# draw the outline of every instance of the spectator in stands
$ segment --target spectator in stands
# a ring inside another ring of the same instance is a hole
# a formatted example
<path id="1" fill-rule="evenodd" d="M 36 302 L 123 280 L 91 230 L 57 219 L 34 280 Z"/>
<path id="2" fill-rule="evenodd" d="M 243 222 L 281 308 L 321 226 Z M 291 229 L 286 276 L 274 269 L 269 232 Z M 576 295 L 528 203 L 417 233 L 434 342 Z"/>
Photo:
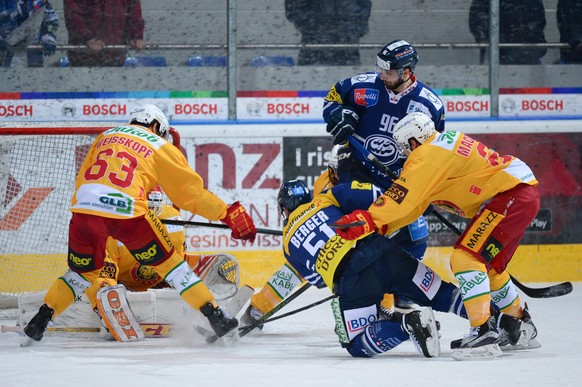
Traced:
<path id="1" fill-rule="evenodd" d="M 144 21 L 142 17 L 141 4 L 140 0 L 64 0 L 64 15 L 69 37 L 69 43 L 73 45 L 85 45 L 90 49 L 76 50 L 70 50 L 67 55 L 72 66 L 123 66 L 128 50 L 127 45 L 136 49 L 143 49 L 146 45 L 144 39 Z M 106 48 L 112 46 L 127 46 L 123 48 Z"/>
<path id="2" fill-rule="evenodd" d="M 368 21 L 371 9 L 371 0 L 285 0 L 285 9 L 287 19 L 292 22 L 301 35 L 301 44 L 358 44 L 361 37 L 368 32 Z M 298 65 L 360 65 L 359 48 L 301 48 L 298 55 Z"/>
<path id="3" fill-rule="evenodd" d="M 570 64 L 573 63 L 582 63 L 582 0 L 558 0 L 557 7 L 557 23 L 560 34 L 560 42 L 569 44 L 571 49 L 560 49 L 560 63 Z"/>
<path id="4" fill-rule="evenodd" d="M 544 32 L 546 23 L 544 6 L 542 0 L 500 0 L 499 43 L 546 43 Z M 477 43 L 489 43 L 489 0 L 472 0 L 469 13 L 469 28 Z M 547 48 L 500 48 L 500 64 L 541 64 L 541 58 L 546 54 Z M 479 62 L 484 63 L 485 57 L 483 49 Z"/>
<path id="5" fill-rule="evenodd" d="M 32 49 L 27 51 L 28 63 L 29 67 L 43 67 L 43 55 L 53 55 L 56 50 L 56 32 L 58 28 L 58 16 L 47 0 L 0 0 L 0 67 L 10 67 L 14 54 L 14 49 L 24 47 L 41 44 L 43 49 Z"/>

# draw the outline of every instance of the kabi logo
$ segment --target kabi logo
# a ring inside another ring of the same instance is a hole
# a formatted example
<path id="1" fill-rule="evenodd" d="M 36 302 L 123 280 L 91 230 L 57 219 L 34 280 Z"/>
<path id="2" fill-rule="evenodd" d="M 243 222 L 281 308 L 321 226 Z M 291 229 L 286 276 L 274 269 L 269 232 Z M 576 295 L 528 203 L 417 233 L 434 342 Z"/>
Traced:
<path id="1" fill-rule="evenodd" d="M 110 205 L 116 208 L 116 212 L 124 213 L 127 214 L 133 211 L 133 201 L 130 197 L 125 197 L 119 193 L 112 193 L 100 197 L 99 200 L 101 203 Z"/>

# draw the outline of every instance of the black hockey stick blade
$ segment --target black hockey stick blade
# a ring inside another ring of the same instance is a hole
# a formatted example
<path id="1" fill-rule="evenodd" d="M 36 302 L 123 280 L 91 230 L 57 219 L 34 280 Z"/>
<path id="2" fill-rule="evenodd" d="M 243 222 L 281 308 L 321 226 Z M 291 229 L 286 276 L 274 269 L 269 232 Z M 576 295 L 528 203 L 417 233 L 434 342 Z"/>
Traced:
<path id="1" fill-rule="evenodd" d="M 517 279 L 510 275 L 512 282 L 526 295 L 532 298 L 551 298 L 566 295 L 572 292 L 573 286 L 571 282 L 565 282 L 557 284 L 542 288 L 531 288 L 519 282 Z"/>
<path id="2" fill-rule="evenodd" d="M 164 224 L 186 226 L 207 227 L 214 228 L 229 229 L 228 225 L 222 224 L 210 223 L 202 222 L 190 221 L 167 219 L 163 219 L 160 221 Z M 258 233 L 278 236 L 282 236 L 282 231 L 278 230 L 269 229 L 261 228 L 256 228 Z"/>
<path id="3" fill-rule="evenodd" d="M 353 227 L 364 225 L 366 223 L 363 221 L 357 221 L 350 223 L 346 224 L 342 224 L 328 223 L 328 226 L 334 229 L 347 229 Z"/>

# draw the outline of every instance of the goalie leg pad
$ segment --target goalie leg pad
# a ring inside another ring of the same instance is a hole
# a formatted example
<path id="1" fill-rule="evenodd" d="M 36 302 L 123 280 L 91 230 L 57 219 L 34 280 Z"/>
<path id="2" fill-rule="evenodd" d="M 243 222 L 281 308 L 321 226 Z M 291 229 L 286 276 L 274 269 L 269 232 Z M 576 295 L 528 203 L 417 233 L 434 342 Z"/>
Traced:
<path id="1" fill-rule="evenodd" d="M 126 342 L 143 340 L 145 335 L 127 300 L 126 291 L 123 285 L 119 284 L 114 286 L 102 288 L 97 292 L 97 308 L 101 317 L 103 322 L 111 334 L 117 341 Z"/>
<path id="2" fill-rule="evenodd" d="M 203 256 L 202 255 L 193 268 L 194 273 L 201 279 L 213 294 L 216 300 L 220 301 L 232 298 L 239 288 L 239 283 L 240 275 L 238 262 L 234 256 L 223 253 Z"/>

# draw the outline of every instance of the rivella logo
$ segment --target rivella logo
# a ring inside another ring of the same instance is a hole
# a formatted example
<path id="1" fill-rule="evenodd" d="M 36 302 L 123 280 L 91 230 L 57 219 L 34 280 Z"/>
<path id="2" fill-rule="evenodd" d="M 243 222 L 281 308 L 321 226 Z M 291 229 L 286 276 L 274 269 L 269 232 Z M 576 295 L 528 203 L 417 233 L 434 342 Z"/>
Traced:
<path id="1" fill-rule="evenodd" d="M 375 89 L 366 88 L 354 89 L 354 99 L 356 104 L 362 106 L 366 106 L 370 107 L 375 105 L 378 103 L 379 95 L 379 91 Z"/>

